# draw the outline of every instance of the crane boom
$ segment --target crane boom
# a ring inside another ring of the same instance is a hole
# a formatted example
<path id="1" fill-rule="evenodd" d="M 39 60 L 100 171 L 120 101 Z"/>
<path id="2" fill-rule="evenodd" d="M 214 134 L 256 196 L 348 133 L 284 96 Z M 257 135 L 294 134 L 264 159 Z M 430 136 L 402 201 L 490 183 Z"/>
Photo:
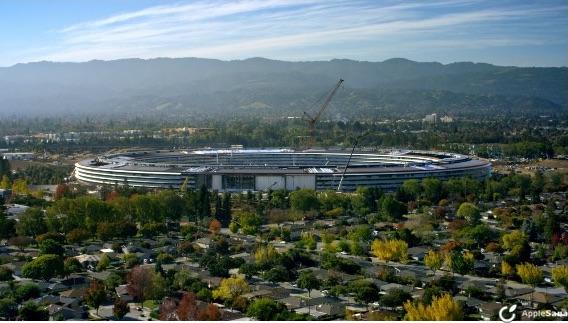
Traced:
<path id="1" fill-rule="evenodd" d="M 304 114 L 307 118 L 308 125 L 309 129 L 309 140 L 307 148 L 312 148 L 315 143 L 315 125 L 329 104 L 339 88 L 344 81 L 343 79 L 339 79 L 339 80 L 324 101 L 316 115 L 314 117 L 310 117 L 305 111 Z"/>

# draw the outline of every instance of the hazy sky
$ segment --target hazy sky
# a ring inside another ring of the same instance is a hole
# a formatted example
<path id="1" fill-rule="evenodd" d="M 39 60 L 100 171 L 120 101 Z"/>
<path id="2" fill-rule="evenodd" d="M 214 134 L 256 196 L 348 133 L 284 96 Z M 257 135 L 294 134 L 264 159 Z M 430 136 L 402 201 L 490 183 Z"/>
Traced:
<path id="1" fill-rule="evenodd" d="M 474 0 L 402 1 L 360 0 L 254 0 L 232 1 L 207 0 L 201 1 L 112 0 L 0 0 L 0 66 L 8 66 L 16 63 L 45 60 L 56 61 L 85 61 L 96 59 L 171 57 L 200 57 L 226 59 L 240 59 L 258 56 L 286 60 L 326 60 L 334 58 L 379 61 L 394 57 L 402 57 L 420 61 L 439 61 L 445 63 L 460 61 L 486 62 L 503 65 L 540 66 L 568 66 L 568 1 Z"/>

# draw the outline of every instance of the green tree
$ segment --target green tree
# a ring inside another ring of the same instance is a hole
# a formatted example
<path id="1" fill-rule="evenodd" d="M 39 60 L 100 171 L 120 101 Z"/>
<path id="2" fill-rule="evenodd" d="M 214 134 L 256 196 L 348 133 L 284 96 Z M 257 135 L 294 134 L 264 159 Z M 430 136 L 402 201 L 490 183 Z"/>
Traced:
<path id="1" fill-rule="evenodd" d="M 32 301 L 28 301 L 19 310 L 19 319 L 25 321 L 49 321 L 49 314 L 48 310 L 44 307 Z"/>
<path id="2" fill-rule="evenodd" d="M 275 320 L 280 313 L 286 311 L 286 309 L 284 305 L 273 300 L 268 298 L 260 298 L 254 300 L 248 307 L 246 312 L 247 316 L 254 318 L 261 321 L 268 321 Z"/>
<path id="3" fill-rule="evenodd" d="M 96 266 L 97 271 L 102 271 L 108 268 L 110 264 L 111 260 L 109 256 L 107 254 L 103 254 L 100 258 L 97 264 L 97 268 Z"/>
<path id="4" fill-rule="evenodd" d="M 202 185 L 199 190 L 198 192 L 197 199 L 198 202 L 196 206 L 197 216 L 198 214 L 199 219 L 202 219 L 206 217 L 210 217 L 211 215 L 211 205 L 209 190 L 208 192 L 207 186 L 203 185 Z"/>
<path id="5" fill-rule="evenodd" d="M 404 302 L 408 301 L 408 300 L 412 299 L 412 295 L 411 295 L 407 292 L 403 290 L 398 288 L 391 289 L 388 293 L 381 297 L 380 301 L 383 305 L 391 308 L 395 308 L 404 304 Z"/>
<path id="6" fill-rule="evenodd" d="M 458 217 L 464 219 L 468 222 L 469 225 L 477 225 L 479 222 L 481 218 L 479 209 L 473 204 L 468 202 L 463 202 L 458 209 L 457 214 Z"/>
<path id="7" fill-rule="evenodd" d="M 38 257 L 23 265 L 22 270 L 22 274 L 24 277 L 36 279 L 42 279 L 47 280 L 56 276 L 64 275 L 64 264 L 62 258 L 59 256 L 50 254 L 38 256 Z"/>
<path id="8" fill-rule="evenodd" d="M 83 268 L 81 264 L 76 258 L 72 257 L 69 257 L 65 259 L 64 264 L 64 269 L 65 275 L 70 275 L 70 274 L 79 272 L 83 271 Z"/>
<path id="9" fill-rule="evenodd" d="M 16 232 L 16 221 L 12 219 L 8 219 L 6 215 L 4 213 L 0 207 L 0 239 L 8 239 L 14 236 Z"/>
<path id="10" fill-rule="evenodd" d="M 319 201 L 315 191 L 310 189 L 300 189 L 290 193 L 290 203 L 293 209 L 305 212 L 319 208 Z"/>
<path id="11" fill-rule="evenodd" d="M 437 203 L 442 197 L 443 189 L 442 183 L 439 179 L 435 178 L 427 178 L 422 181 L 422 183 L 423 193 L 425 198 L 429 201 L 433 203 Z"/>
<path id="12" fill-rule="evenodd" d="M 13 280 L 13 271 L 9 268 L 5 267 L 1 266 L 3 267 L 0 267 L 0 281 L 9 281 Z"/>
<path id="13" fill-rule="evenodd" d="M 40 250 L 39 254 L 41 255 L 50 254 L 54 254 L 59 256 L 63 256 L 65 250 L 61 244 L 61 243 L 51 239 L 48 239 L 44 240 L 39 244 Z"/>
<path id="14" fill-rule="evenodd" d="M 262 224 L 262 220 L 260 216 L 252 212 L 240 211 L 237 215 L 238 221 L 243 234 L 252 235 L 256 234 L 260 228 L 261 224 Z"/>
<path id="15" fill-rule="evenodd" d="M 4 298 L 0 299 L 0 317 L 4 318 L 6 320 L 15 321 L 16 317 L 18 313 L 18 303 L 16 303 L 14 299 L 10 298 Z"/>
<path id="16" fill-rule="evenodd" d="M 25 212 L 20 218 L 16 226 L 16 232 L 20 235 L 35 237 L 48 231 L 45 223 L 43 211 L 41 209 L 30 207 Z"/>
<path id="17" fill-rule="evenodd" d="M 30 299 L 39 297 L 41 295 L 41 291 L 38 285 L 34 283 L 24 283 L 17 287 L 14 293 L 15 300 L 20 303 L 24 301 L 26 301 Z"/>
<path id="18" fill-rule="evenodd" d="M 308 290 L 308 298 L 311 299 L 311 291 L 320 287 L 321 286 L 321 282 L 310 269 L 305 271 L 301 272 L 298 278 L 297 283 L 298 287 L 304 289 Z M 310 313 L 310 306 L 309 305 L 308 310 Z"/>
<path id="19" fill-rule="evenodd" d="M 395 197 L 391 194 L 386 194 L 381 198 L 380 203 L 380 212 L 383 216 L 393 220 L 396 219 L 400 219 L 407 211 L 406 204 L 403 203 L 395 199 Z"/>

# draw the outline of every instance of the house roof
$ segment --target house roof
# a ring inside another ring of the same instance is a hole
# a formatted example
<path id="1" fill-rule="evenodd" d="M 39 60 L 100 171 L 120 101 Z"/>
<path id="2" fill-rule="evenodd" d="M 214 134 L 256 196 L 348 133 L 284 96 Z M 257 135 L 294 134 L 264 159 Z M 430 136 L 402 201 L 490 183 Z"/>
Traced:
<path id="1" fill-rule="evenodd" d="M 542 304 L 551 304 L 563 299 L 564 298 L 557 295 L 541 292 L 536 291 L 534 292 L 525 294 L 515 297 L 515 299 L 525 300 L 526 301 L 530 301 Z"/>

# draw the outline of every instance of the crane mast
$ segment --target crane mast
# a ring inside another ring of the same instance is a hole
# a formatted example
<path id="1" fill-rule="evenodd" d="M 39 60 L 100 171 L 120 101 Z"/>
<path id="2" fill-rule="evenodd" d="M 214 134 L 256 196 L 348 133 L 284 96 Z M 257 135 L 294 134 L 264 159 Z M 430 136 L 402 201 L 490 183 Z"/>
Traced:
<path id="1" fill-rule="evenodd" d="M 329 104 L 339 88 L 344 81 L 343 79 L 339 79 L 339 80 L 336 84 L 332 90 L 327 96 L 324 101 L 316 115 L 312 117 L 305 112 L 304 113 L 305 119 L 308 123 L 309 135 L 307 146 L 306 148 L 312 148 L 315 143 L 315 126 L 321 116 Z"/>

